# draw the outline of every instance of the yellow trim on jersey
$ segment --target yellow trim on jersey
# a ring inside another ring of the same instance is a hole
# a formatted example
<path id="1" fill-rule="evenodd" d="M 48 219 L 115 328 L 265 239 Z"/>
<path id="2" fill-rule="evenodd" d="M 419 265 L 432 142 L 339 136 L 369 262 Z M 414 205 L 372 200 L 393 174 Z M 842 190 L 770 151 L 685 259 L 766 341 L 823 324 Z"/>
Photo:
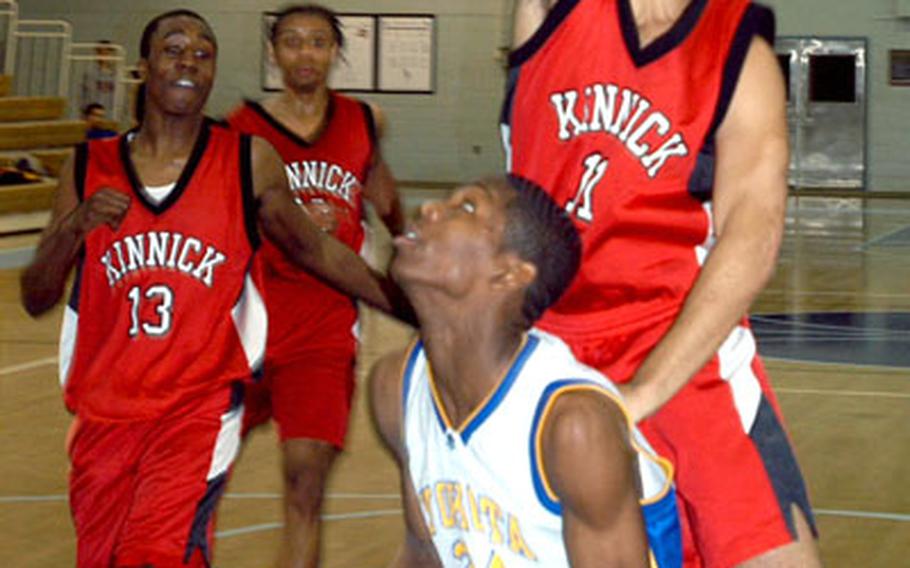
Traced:
<path id="1" fill-rule="evenodd" d="M 408 345 L 405 351 L 405 355 L 400 363 L 399 375 L 399 379 L 402 386 L 404 385 L 405 375 L 408 369 L 408 364 L 415 348 L 420 341 L 420 335 L 415 335 L 408 343 Z"/>
<path id="2" fill-rule="evenodd" d="M 404 391 L 409 362 L 413 353 L 420 339 L 419 335 L 415 334 L 414 338 L 410 340 L 403 359 L 400 364 L 399 375 L 399 383 L 398 387 L 399 393 L 398 398 L 398 402 L 400 406 L 399 425 L 399 434 L 402 447 L 403 449 L 406 443 L 405 412 L 405 398 L 410 394 Z"/>
<path id="3" fill-rule="evenodd" d="M 458 428 L 453 428 L 452 423 L 446 411 L 441 398 L 437 389 L 435 377 L 424 345 L 424 353 L 426 357 L 426 363 L 429 379 L 429 383 L 434 404 L 447 429 L 454 430 L 461 433 L 472 421 L 488 404 L 512 369 L 518 356 L 521 354 L 528 340 L 527 334 L 523 334 L 519 346 L 512 355 L 508 364 L 499 378 L 483 399 L 469 414 L 461 423 Z"/>
<path id="4" fill-rule="evenodd" d="M 586 390 L 601 394 L 607 397 L 617 405 L 625 418 L 629 432 L 629 441 L 636 452 L 654 462 L 665 472 L 666 480 L 662 489 L 655 497 L 648 499 L 639 499 L 640 505 L 647 505 L 661 500 L 671 490 L 674 473 L 673 464 L 667 459 L 652 453 L 638 444 L 632 431 L 635 427 L 630 415 L 621 398 L 606 388 L 596 384 L 581 383 L 567 385 L 555 390 L 543 409 L 538 427 L 535 433 L 536 467 L 545 491 L 550 499 L 557 503 L 561 502 L 552 489 L 545 469 L 543 465 L 542 440 L 542 433 L 551 410 L 556 400 L 562 395 L 569 392 Z"/>

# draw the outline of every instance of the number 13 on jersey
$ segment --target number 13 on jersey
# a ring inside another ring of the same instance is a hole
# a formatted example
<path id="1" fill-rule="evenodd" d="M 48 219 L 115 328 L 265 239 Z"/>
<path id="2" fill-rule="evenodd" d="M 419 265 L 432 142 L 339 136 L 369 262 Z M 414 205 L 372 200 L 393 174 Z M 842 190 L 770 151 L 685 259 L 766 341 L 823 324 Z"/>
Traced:
<path id="1" fill-rule="evenodd" d="M 174 296 L 173 292 L 167 285 L 157 284 L 149 287 L 143 292 L 139 286 L 132 287 L 127 294 L 130 302 L 131 325 L 128 333 L 131 338 L 138 336 L 141 332 L 149 336 L 158 337 L 165 335 L 170 331 L 172 323 L 173 304 Z M 140 318 L 140 307 L 144 301 L 154 305 L 155 319 L 146 322 Z"/>

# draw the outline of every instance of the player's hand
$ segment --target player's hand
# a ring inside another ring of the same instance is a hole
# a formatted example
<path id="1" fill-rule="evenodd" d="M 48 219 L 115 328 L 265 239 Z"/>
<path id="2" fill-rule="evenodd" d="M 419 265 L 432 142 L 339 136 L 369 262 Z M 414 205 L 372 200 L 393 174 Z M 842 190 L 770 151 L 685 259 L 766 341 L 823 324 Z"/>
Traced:
<path id="1" fill-rule="evenodd" d="M 110 188 L 103 188 L 84 202 L 75 210 L 72 218 L 77 231 L 84 234 L 103 224 L 107 224 L 114 231 L 118 230 L 120 225 L 130 206 L 131 200 L 129 196 L 123 192 Z"/>

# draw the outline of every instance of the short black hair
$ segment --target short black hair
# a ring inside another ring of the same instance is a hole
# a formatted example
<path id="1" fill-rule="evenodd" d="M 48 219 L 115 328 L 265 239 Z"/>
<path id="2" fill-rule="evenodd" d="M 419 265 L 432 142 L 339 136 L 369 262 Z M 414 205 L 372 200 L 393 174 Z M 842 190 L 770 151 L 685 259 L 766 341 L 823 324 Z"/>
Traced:
<path id="1" fill-rule="evenodd" d="M 206 19 L 196 12 L 186 9 L 176 9 L 160 14 L 147 23 L 142 33 L 140 41 L 140 58 L 147 59 L 151 52 L 151 40 L 162 21 L 170 18 L 183 16 L 192 18 L 198 20 L 211 30 L 211 26 Z M 212 34 L 212 41 L 215 42 L 214 34 Z"/>
<path id="2" fill-rule="evenodd" d="M 526 179 L 511 174 L 501 178 L 492 178 L 480 183 L 486 187 L 492 186 L 511 189 L 513 195 L 506 204 L 502 248 L 515 253 L 523 260 L 532 263 L 537 269 L 537 277 L 526 291 L 522 308 L 523 327 L 527 328 L 540 318 L 544 311 L 558 300 L 573 281 L 581 261 L 582 250 L 581 239 L 573 223 L 565 211 L 538 185 Z"/>
<path id="3" fill-rule="evenodd" d="M 339 48 L 343 48 L 344 44 L 344 38 L 341 23 L 336 12 L 331 9 L 321 5 L 312 3 L 300 4 L 288 5 L 275 14 L 275 19 L 272 23 L 268 31 L 268 35 L 270 42 L 274 45 L 281 23 L 287 18 L 293 15 L 312 15 L 324 19 L 331 27 L 334 39 Z"/>
<path id="4" fill-rule="evenodd" d="M 92 102 L 85 105 L 82 109 L 82 116 L 85 117 L 89 116 L 92 112 L 99 109 L 102 110 L 106 110 L 103 104 L 96 102 Z"/>

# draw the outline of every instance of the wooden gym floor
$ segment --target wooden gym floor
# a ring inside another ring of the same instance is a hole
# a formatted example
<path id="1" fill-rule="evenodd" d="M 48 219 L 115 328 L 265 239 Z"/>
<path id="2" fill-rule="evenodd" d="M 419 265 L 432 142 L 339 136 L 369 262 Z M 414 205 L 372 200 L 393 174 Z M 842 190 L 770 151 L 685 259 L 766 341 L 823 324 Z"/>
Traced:
<path id="1" fill-rule="evenodd" d="M 827 567 L 910 567 L 910 494 L 904 484 L 910 477 L 910 266 L 910 200 L 792 198 L 787 235 L 776 276 L 754 307 L 756 330 L 810 489 L 821 533 L 821 550 Z M 37 238 L 30 235 L 0 238 L 0 532 L 0 567 L 37 568 L 74 565 L 74 539 L 65 498 L 67 465 L 63 447 L 69 418 L 62 406 L 55 365 L 59 310 L 37 321 L 29 320 L 18 304 L 18 268 Z M 330 486 L 325 513 L 324 566 L 331 568 L 368 568 L 386 566 L 402 537 L 396 471 L 371 430 L 361 387 L 358 393 L 349 451 L 342 457 Z M 245 447 L 219 514 L 216 564 L 221 568 L 250 568 L 270 565 L 278 542 L 281 518 L 277 444 L 271 428 L 255 433 Z M 375 313 L 367 313 L 360 375 L 379 354 L 407 342 L 409 330 Z"/>

